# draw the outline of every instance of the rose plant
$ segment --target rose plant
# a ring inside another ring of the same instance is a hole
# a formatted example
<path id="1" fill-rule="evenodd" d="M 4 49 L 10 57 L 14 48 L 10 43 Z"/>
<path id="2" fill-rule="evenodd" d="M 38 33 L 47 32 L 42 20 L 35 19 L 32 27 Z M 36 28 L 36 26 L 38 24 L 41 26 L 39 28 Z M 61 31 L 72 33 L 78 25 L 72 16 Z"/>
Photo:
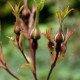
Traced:
<path id="1" fill-rule="evenodd" d="M 20 8 L 20 3 L 17 5 L 16 3 L 14 8 L 10 2 L 9 3 L 9 4 L 11 7 L 13 11 L 14 12 L 12 12 L 16 19 L 14 27 L 15 38 L 13 37 L 8 37 L 15 45 L 20 51 L 27 63 L 22 65 L 23 66 L 20 66 L 18 70 L 20 70 L 20 69 L 25 67 L 30 69 L 32 72 L 35 79 L 36 80 L 38 80 L 38 77 L 36 71 L 36 51 L 38 48 L 38 41 L 41 37 L 41 32 L 39 28 L 39 14 L 41 10 L 42 10 L 44 6 L 45 0 L 34 0 L 35 4 L 35 5 L 32 6 L 32 10 L 31 12 L 27 5 L 27 0 L 24 0 L 24 6 L 23 4 Z M 46 33 L 42 33 L 46 38 L 47 40 L 48 38 L 48 42 L 47 46 L 50 53 L 51 59 L 51 67 L 49 73 L 47 77 L 47 80 L 51 79 L 50 78 L 50 74 L 51 76 L 52 71 L 56 65 L 60 63 L 65 57 L 69 56 L 70 55 L 65 55 L 67 48 L 67 44 L 68 40 L 74 32 L 74 30 L 72 31 L 68 29 L 70 28 L 67 28 L 67 32 L 66 37 L 63 31 L 63 25 L 62 25 L 65 18 L 73 9 L 73 8 L 69 10 L 69 7 L 67 7 L 63 12 L 62 9 L 58 9 L 60 10 L 56 12 L 56 18 L 60 19 L 59 20 L 59 28 L 57 32 L 54 37 L 52 36 L 51 35 L 52 28 L 51 28 L 48 30 L 46 30 Z M 0 67 L 1 67 L 6 70 L 9 74 L 13 76 L 15 79 L 20 80 L 17 76 L 16 76 L 8 69 L 2 48 L 1 39 L 0 42 Z M 30 51 L 31 57 L 27 56 L 24 52 L 23 39 L 25 35 L 26 39 L 27 40 L 28 40 Z M 0 34 L 1 32 L 1 25 L 0 27 Z M 34 19 L 34 14 L 36 14 L 35 17 Z M 0 36 L 1 38 L 1 33 Z"/>

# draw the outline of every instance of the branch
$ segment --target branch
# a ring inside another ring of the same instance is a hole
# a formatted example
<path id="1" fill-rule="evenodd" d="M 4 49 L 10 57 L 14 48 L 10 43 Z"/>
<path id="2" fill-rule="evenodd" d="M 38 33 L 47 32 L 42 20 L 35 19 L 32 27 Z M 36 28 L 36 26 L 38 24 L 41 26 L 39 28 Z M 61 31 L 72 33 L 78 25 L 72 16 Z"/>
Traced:
<path id="1" fill-rule="evenodd" d="M 25 54 L 21 48 L 20 48 L 19 44 L 19 40 L 17 36 L 16 37 L 18 47 L 25 59 L 28 64 L 29 62 Z"/>
<path id="2" fill-rule="evenodd" d="M 28 39 L 30 49 L 31 55 L 31 56 L 33 63 L 34 71 L 32 72 L 34 76 L 35 80 L 38 80 L 36 73 L 36 62 L 35 57 L 36 59 L 35 55 L 36 51 L 33 50 L 32 45 L 30 39 Z"/>
<path id="3" fill-rule="evenodd" d="M 4 69 L 11 75 L 18 80 L 21 80 L 16 76 L 8 69 L 8 68 Z"/>
<path id="4" fill-rule="evenodd" d="M 58 53 L 56 53 L 56 56 L 54 61 L 52 65 L 51 64 L 51 68 L 48 75 L 47 80 L 49 80 L 51 74 L 54 67 L 55 67 L 57 59 L 58 59 Z"/>

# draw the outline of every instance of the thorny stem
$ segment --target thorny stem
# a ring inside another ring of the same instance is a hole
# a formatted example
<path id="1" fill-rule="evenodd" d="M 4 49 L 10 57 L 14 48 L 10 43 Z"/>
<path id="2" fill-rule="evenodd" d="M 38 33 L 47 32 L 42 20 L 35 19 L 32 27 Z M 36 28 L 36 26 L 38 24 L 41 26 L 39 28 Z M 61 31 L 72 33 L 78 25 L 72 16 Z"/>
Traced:
<path id="1" fill-rule="evenodd" d="M 8 69 L 8 68 L 4 69 L 11 75 L 18 80 L 21 80 L 16 76 Z"/>
<path id="2" fill-rule="evenodd" d="M 29 62 L 26 56 L 23 51 L 20 47 L 19 45 L 19 41 L 17 40 L 18 47 L 25 59 L 28 64 Z"/>
<path id="3" fill-rule="evenodd" d="M 32 72 L 34 76 L 35 80 L 38 80 L 36 73 L 36 62 L 35 57 L 36 59 L 35 54 L 37 52 L 33 51 L 32 46 L 30 39 L 28 39 L 30 48 L 31 53 L 31 57 L 33 62 L 34 71 Z"/>
<path id="4" fill-rule="evenodd" d="M 51 74 L 54 67 L 55 67 L 57 59 L 58 59 L 58 53 L 56 53 L 56 56 L 54 61 L 52 65 L 51 64 L 51 68 L 48 75 L 47 80 L 49 80 Z"/>

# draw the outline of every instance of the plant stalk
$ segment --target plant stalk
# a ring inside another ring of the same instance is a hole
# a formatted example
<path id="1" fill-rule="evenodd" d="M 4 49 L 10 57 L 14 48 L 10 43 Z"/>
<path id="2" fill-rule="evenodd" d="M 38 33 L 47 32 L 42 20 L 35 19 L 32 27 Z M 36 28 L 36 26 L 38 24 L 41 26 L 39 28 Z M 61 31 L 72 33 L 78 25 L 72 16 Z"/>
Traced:
<path id="1" fill-rule="evenodd" d="M 57 53 L 54 61 L 52 65 L 51 64 L 51 68 L 48 75 L 47 80 L 49 80 L 51 74 L 54 67 L 55 67 L 57 59 L 58 59 L 58 53 Z"/>
<path id="2" fill-rule="evenodd" d="M 15 76 L 7 67 L 5 70 L 16 79 L 19 80 L 21 80 L 16 76 Z"/>
<path id="3" fill-rule="evenodd" d="M 34 76 L 35 80 L 38 80 L 36 72 L 36 54 L 35 56 L 36 52 L 36 51 L 33 50 L 32 45 L 30 39 L 29 40 L 28 39 L 30 48 L 31 54 L 31 56 L 33 64 L 34 70 L 32 72 Z"/>
<path id="4" fill-rule="evenodd" d="M 28 64 L 29 62 L 26 56 L 23 51 L 20 47 L 19 45 L 19 41 L 20 40 L 16 39 L 17 41 L 18 47 L 25 59 Z"/>

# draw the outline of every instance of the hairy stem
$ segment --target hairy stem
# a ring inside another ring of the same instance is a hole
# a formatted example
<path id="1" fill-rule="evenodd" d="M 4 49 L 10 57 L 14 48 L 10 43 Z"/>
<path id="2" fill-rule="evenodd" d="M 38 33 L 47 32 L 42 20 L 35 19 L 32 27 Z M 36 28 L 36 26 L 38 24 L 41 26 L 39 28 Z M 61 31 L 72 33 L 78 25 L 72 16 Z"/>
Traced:
<path id="1" fill-rule="evenodd" d="M 16 76 L 7 68 L 6 67 L 6 71 L 16 79 L 19 80 L 21 80 Z"/>
<path id="2" fill-rule="evenodd" d="M 48 75 L 47 80 L 49 80 L 51 74 L 54 67 L 55 67 L 57 59 L 58 59 L 58 53 L 57 53 L 54 61 L 52 65 L 51 64 L 51 68 Z"/>

